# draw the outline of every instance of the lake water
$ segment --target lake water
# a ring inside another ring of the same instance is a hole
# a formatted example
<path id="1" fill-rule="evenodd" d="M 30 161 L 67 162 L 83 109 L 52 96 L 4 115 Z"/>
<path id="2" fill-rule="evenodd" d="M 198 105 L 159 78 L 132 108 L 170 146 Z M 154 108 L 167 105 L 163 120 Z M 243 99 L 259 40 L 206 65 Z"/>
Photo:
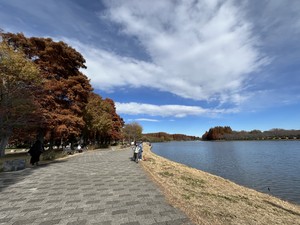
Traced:
<path id="1" fill-rule="evenodd" d="M 238 184 L 263 192 L 267 193 L 280 198 L 300 205 L 300 141 L 230 141 L 210 142 L 197 141 L 193 142 L 175 142 L 153 143 L 152 151 L 157 154 L 166 158 L 186 165 L 195 168 L 217 175 L 230 180 Z"/>

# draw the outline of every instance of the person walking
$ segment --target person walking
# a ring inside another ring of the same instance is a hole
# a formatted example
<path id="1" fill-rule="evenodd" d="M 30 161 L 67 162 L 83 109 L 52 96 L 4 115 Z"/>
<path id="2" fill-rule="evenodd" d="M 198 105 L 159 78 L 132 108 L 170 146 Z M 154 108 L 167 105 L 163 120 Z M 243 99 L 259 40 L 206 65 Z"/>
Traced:
<path id="1" fill-rule="evenodd" d="M 142 142 L 137 146 L 139 146 L 138 159 L 140 162 L 142 160 L 143 146 L 143 142 Z"/>
<path id="2" fill-rule="evenodd" d="M 44 147 L 41 141 L 39 140 L 37 140 L 33 145 L 28 152 L 29 153 L 31 157 L 30 162 L 31 165 L 38 165 L 39 159 L 40 161 L 40 156 L 44 150 Z"/>
<path id="3" fill-rule="evenodd" d="M 139 143 L 136 143 L 134 148 L 133 149 L 134 154 L 133 155 L 133 159 L 132 157 L 133 161 L 136 161 L 134 162 L 138 163 L 138 161 L 142 159 L 142 141 L 141 143 L 137 144 Z"/>
<path id="4" fill-rule="evenodd" d="M 133 150 L 134 150 L 133 159 L 137 164 L 138 162 L 138 156 L 139 150 L 139 146 L 136 144 Z"/>

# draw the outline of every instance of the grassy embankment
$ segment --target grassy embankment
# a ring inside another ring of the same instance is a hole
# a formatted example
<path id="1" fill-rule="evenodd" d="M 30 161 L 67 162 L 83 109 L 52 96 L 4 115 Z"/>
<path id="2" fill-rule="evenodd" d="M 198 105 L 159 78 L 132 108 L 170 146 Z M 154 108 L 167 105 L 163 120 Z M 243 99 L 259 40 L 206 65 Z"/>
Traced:
<path id="1" fill-rule="evenodd" d="M 167 160 L 151 152 L 148 145 L 144 145 L 144 155 L 146 160 L 141 163 L 144 169 L 149 173 L 153 180 L 157 182 L 165 194 L 167 199 L 171 204 L 185 212 L 192 221 L 197 224 L 213 225 L 226 224 L 251 224 L 255 225 L 259 224 L 272 225 L 278 224 L 279 225 L 286 224 L 284 225 L 296 224 L 300 225 L 300 206 L 292 204 L 266 194 L 244 187 L 238 185 L 230 181 L 196 169 L 190 168 L 184 165 Z"/>

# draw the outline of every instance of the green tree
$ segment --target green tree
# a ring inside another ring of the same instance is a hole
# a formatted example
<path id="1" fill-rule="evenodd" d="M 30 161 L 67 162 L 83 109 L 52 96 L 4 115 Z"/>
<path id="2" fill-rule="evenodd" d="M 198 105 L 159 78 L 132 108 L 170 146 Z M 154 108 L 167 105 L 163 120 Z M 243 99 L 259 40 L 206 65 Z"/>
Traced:
<path id="1" fill-rule="evenodd" d="M 0 42 L 0 47 L 0 139 L 0 155 L 2 158 L 5 154 L 5 148 L 8 143 L 10 137 L 13 133 L 13 130 L 17 128 L 21 128 L 28 125 L 36 109 L 33 96 L 32 91 L 39 82 L 38 70 L 32 61 L 26 58 L 25 55 L 21 49 L 16 49 L 4 42 Z"/>

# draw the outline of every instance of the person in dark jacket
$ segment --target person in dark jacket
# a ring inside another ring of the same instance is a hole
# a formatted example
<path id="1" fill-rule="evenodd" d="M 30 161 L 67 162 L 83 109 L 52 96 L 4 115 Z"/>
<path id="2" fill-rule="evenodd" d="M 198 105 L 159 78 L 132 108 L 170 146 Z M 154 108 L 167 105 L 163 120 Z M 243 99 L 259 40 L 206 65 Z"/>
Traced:
<path id="1" fill-rule="evenodd" d="M 45 150 L 44 149 L 42 142 L 39 140 L 37 140 L 33 145 L 28 152 L 29 153 L 31 157 L 30 162 L 31 165 L 38 165 L 38 161 L 39 163 L 41 153 Z"/>

